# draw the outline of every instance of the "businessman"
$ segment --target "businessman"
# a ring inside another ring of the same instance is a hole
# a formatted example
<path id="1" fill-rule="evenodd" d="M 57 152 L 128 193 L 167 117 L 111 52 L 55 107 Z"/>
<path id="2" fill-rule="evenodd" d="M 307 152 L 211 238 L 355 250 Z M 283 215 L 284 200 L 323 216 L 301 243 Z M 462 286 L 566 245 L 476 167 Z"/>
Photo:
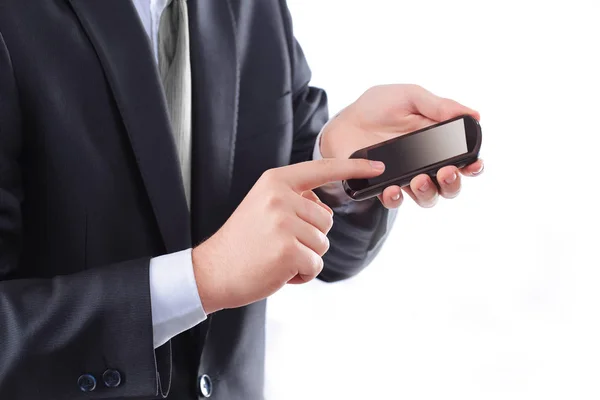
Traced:
<path id="1" fill-rule="evenodd" d="M 389 187 L 378 199 L 351 203 L 340 190 L 340 179 L 377 177 L 386 166 L 367 160 L 348 160 L 349 154 L 360 148 L 466 112 L 478 118 L 477 112 L 412 85 L 375 86 L 328 122 L 326 93 L 309 85 L 311 72 L 293 34 L 290 16 L 284 0 L 1 0 L 0 5 L 0 399 L 193 399 L 204 397 L 228 400 L 262 399 L 264 375 L 265 299 L 284 285 L 307 282 L 316 277 L 333 282 L 355 275 L 371 261 L 381 246 L 404 196 L 400 187 Z M 461 177 L 480 174 L 484 164 L 478 161 L 460 171 L 448 166 L 437 173 L 438 186 L 427 176 L 417 176 L 403 192 L 425 208 L 434 205 L 438 196 L 453 197 L 460 191 Z"/>

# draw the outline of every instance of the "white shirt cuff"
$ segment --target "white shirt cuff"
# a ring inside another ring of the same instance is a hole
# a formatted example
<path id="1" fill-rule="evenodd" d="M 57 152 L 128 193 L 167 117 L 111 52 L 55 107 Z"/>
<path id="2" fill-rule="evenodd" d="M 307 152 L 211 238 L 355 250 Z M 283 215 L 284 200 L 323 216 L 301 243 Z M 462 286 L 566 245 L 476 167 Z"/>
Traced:
<path id="1" fill-rule="evenodd" d="M 169 254 L 151 259 L 149 269 L 152 318 L 153 322 L 154 348 L 158 348 L 180 333 L 185 331 L 204 321 L 207 317 L 202 305 L 197 287 L 193 269 L 191 249 Z"/>
<path id="2" fill-rule="evenodd" d="M 325 124 L 318 135 L 315 144 L 313 151 L 313 160 L 318 160 L 323 159 L 320 148 L 320 143 L 324 128 L 328 125 L 326 124 Z"/>
<path id="3" fill-rule="evenodd" d="M 320 187 L 320 189 L 326 192 L 331 196 L 335 197 L 340 203 L 342 203 L 349 200 L 344 191 L 341 181 L 333 182 Z M 331 120 L 331 118 L 323 127 L 317 137 L 313 151 L 313 160 L 319 160 L 324 158 L 321 152 L 320 147 L 321 138 L 323 134 L 324 130 Z"/>

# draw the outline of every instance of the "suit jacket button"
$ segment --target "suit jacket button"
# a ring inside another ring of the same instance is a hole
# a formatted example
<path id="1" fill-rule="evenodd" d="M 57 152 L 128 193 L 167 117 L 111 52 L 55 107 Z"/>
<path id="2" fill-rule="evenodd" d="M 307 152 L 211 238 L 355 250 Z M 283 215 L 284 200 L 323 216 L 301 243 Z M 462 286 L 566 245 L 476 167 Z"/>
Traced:
<path id="1" fill-rule="evenodd" d="M 212 381 L 209 375 L 204 374 L 199 377 L 198 378 L 197 387 L 198 394 L 200 397 L 209 398 L 212 394 L 213 388 Z"/>
<path id="2" fill-rule="evenodd" d="M 79 377 L 77 382 L 79 387 L 82 392 L 91 392 L 95 390 L 96 386 L 96 380 L 94 376 L 90 374 L 84 374 Z"/>
<path id="3" fill-rule="evenodd" d="M 109 388 L 115 388 L 121 385 L 121 375 L 119 371 L 117 370 L 112 369 L 108 369 L 103 373 L 103 377 L 104 385 Z"/>

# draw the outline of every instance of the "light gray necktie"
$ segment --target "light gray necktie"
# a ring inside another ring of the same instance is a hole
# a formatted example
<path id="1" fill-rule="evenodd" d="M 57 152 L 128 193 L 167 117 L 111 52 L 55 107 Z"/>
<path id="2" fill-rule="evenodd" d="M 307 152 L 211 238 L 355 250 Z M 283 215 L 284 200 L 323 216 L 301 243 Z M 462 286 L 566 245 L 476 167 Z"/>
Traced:
<path id="1" fill-rule="evenodd" d="M 167 5 L 161 16 L 158 35 L 158 62 L 159 72 L 163 85 L 173 133 L 182 175 L 187 205 L 190 206 L 191 172 L 191 74 L 189 40 L 189 30 L 187 0 L 171 0 Z"/>

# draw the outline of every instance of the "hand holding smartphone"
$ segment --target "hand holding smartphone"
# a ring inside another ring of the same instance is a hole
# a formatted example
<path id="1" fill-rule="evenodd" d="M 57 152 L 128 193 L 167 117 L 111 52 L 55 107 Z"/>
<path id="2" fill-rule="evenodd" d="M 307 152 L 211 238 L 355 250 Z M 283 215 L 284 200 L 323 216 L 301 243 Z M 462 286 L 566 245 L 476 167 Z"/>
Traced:
<path id="1" fill-rule="evenodd" d="M 427 174 L 434 178 L 437 171 L 445 166 L 453 165 L 460 169 L 478 160 L 482 139 L 480 123 L 471 116 L 464 115 L 367 147 L 353 153 L 349 158 L 361 158 L 384 162 L 386 168 L 384 173 L 374 178 L 366 179 L 352 179 L 343 181 L 343 186 L 348 196 L 355 200 L 364 200 L 381 194 L 386 187 L 396 185 L 401 187 L 409 185 L 412 179 L 421 174 Z"/>

